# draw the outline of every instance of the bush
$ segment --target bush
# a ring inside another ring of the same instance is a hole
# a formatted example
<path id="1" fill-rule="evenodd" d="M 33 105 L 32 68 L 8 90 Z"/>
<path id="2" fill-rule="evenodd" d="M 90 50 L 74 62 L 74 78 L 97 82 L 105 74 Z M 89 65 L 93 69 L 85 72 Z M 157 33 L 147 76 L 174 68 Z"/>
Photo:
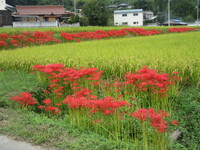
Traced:
<path id="1" fill-rule="evenodd" d="M 77 14 L 76 16 L 72 16 L 68 21 L 69 24 L 78 23 L 79 21 L 79 16 Z"/>
<path id="2" fill-rule="evenodd" d="M 81 17 L 79 18 L 80 22 L 80 26 L 88 26 L 89 25 L 89 21 L 87 17 Z"/>

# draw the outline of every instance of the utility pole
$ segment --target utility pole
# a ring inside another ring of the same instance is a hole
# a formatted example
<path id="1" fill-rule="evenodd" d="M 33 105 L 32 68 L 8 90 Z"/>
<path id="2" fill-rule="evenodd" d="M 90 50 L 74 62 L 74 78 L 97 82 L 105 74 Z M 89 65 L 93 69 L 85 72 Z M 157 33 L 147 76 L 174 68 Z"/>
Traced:
<path id="1" fill-rule="evenodd" d="M 197 27 L 199 24 L 199 0 L 197 0 Z"/>
<path id="2" fill-rule="evenodd" d="M 170 26 L 170 0 L 168 0 L 168 26 Z"/>
<path id="3" fill-rule="evenodd" d="M 74 0 L 74 12 L 76 16 L 76 0 Z"/>

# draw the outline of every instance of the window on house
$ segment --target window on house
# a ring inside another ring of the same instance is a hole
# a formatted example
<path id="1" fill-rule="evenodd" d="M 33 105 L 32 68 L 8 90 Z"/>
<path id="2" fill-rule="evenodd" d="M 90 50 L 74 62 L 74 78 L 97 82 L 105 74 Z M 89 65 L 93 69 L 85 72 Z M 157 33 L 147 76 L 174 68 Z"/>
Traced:
<path id="1" fill-rule="evenodd" d="M 128 25 L 128 22 L 122 22 L 123 25 Z"/>
<path id="2" fill-rule="evenodd" d="M 127 14 L 122 14 L 122 17 L 127 17 Z"/>
<path id="3" fill-rule="evenodd" d="M 133 24 L 138 24 L 138 22 L 133 22 Z"/>
<path id="4" fill-rule="evenodd" d="M 45 22 L 48 22 L 49 20 L 49 18 L 45 18 Z"/>
<path id="5" fill-rule="evenodd" d="M 133 13 L 133 16 L 138 16 L 138 13 Z"/>

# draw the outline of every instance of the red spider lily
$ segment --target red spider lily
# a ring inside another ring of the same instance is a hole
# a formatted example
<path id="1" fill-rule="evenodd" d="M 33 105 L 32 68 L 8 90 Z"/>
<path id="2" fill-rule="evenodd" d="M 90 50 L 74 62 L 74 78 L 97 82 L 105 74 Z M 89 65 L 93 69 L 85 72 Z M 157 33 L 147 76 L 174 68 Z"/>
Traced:
<path id="1" fill-rule="evenodd" d="M 8 34 L 0 34 L 0 40 L 3 40 L 4 41 L 8 39 Z"/>
<path id="2" fill-rule="evenodd" d="M 135 112 L 131 114 L 131 116 L 142 121 L 142 122 L 147 121 L 149 121 L 151 126 L 159 132 L 161 132 L 161 133 L 166 131 L 167 127 L 167 122 L 163 119 L 168 116 L 168 114 L 162 110 L 158 111 L 158 113 L 156 113 L 154 109 L 151 108 L 149 109 L 142 108 L 140 109 Z"/>
<path id="3" fill-rule="evenodd" d="M 63 95 L 63 92 L 66 90 L 60 85 L 66 84 L 70 84 L 72 90 L 76 90 L 75 91 L 80 89 L 80 87 L 78 87 L 78 85 L 77 81 L 81 79 L 81 78 L 85 78 L 90 81 L 91 79 L 91 83 L 89 84 L 93 84 L 94 80 L 96 82 L 95 85 L 98 85 L 98 81 L 100 78 L 103 72 L 104 71 L 98 71 L 98 69 L 96 68 L 92 68 L 86 69 L 83 67 L 79 70 L 78 70 L 75 68 L 65 68 L 64 65 L 60 64 L 50 64 L 48 65 L 37 65 L 33 66 L 33 69 L 42 73 L 44 73 L 43 75 L 47 74 L 49 76 L 48 78 L 50 83 L 49 88 L 49 90 L 53 90 L 50 92 L 57 94 L 58 97 Z M 77 92 L 76 94 L 78 94 Z M 67 81 L 69 82 L 66 82 Z"/>
<path id="4" fill-rule="evenodd" d="M 97 119 L 93 121 L 93 124 L 101 123 L 102 121 L 98 119 Z"/>
<path id="5" fill-rule="evenodd" d="M 182 32 L 195 31 L 197 29 L 193 28 L 182 27 L 178 28 L 169 28 L 168 31 L 171 32 Z"/>
<path id="6" fill-rule="evenodd" d="M 41 105 L 37 107 L 40 109 L 44 108 L 44 106 L 41 106 Z"/>
<path id="7" fill-rule="evenodd" d="M 56 106 L 61 106 L 61 103 L 57 103 Z"/>
<path id="8" fill-rule="evenodd" d="M 179 72 L 173 72 L 173 74 L 179 74 Z"/>
<path id="9" fill-rule="evenodd" d="M 10 41 L 11 44 L 16 47 L 18 46 L 19 41 L 13 39 L 13 40 Z"/>
<path id="10" fill-rule="evenodd" d="M 121 30 L 114 31 L 114 30 L 109 31 L 105 31 L 97 30 L 93 32 L 88 32 L 72 33 L 68 33 L 62 32 L 60 33 L 62 37 L 68 41 L 71 41 L 76 40 L 74 41 L 80 42 L 81 40 L 79 39 L 101 39 L 109 37 L 115 37 L 127 35 L 127 33 L 125 31 Z"/>
<path id="11" fill-rule="evenodd" d="M 33 32 L 23 32 L 23 33 L 19 35 L 15 35 L 9 36 L 6 34 L 0 34 L 0 40 L 2 40 L 7 43 L 11 43 L 14 47 L 23 47 L 29 45 L 35 44 L 52 43 L 60 43 L 60 40 L 56 38 L 53 37 L 53 32 L 48 31 L 46 32 L 35 31 Z"/>
<path id="12" fill-rule="evenodd" d="M 112 110 L 108 110 L 110 109 L 106 110 L 102 113 L 105 115 L 110 115 L 114 113 L 114 111 Z"/>
<path id="13" fill-rule="evenodd" d="M 56 115 L 60 113 L 61 111 L 59 108 L 51 106 L 47 105 L 49 106 L 45 106 L 47 107 L 43 110 L 48 111 L 49 111 Z"/>
<path id="14" fill-rule="evenodd" d="M 17 102 L 21 104 L 19 105 L 25 106 L 37 104 L 37 102 L 33 97 L 32 99 L 32 94 L 31 94 L 27 92 L 23 92 L 22 94 L 21 92 L 19 96 L 16 96 L 12 97 L 12 101 L 13 100 Z"/>
<path id="15" fill-rule="evenodd" d="M 172 123 L 170 124 L 174 125 L 178 125 L 180 123 L 178 121 L 174 120 L 170 122 Z"/>
<path id="16" fill-rule="evenodd" d="M 169 88 L 170 88 L 169 85 L 173 85 L 175 80 L 177 80 L 181 79 L 176 76 L 169 76 L 169 74 L 164 73 L 160 74 L 156 72 L 158 71 L 154 69 L 148 69 L 148 66 L 144 66 L 143 68 L 137 71 L 136 70 L 136 74 L 128 72 L 127 73 L 125 76 L 126 80 L 125 85 L 129 85 L 129 84 L 138 89 L 142 91 L 147 91 L 147 90 L 152 92 L 153 93 L 160 93 L 163 97 Z"/>
<path id="17" fill-rule="evenodd" d="M 49 103 L 50 105 L 51 101 L 50 99 L 47 99 L 43 101 L 43 103 L 48 105 Z"/>
<path id="18" fill-rule="evenodd" d="M 131 116 L 138 119 L 142 121 L 146 121 L 148 116 L 148 110 L 146 109 L 140 108 L 142 109 L 140 109 L 136 112 L 131 114 Z"/>
<path id="19" fill-rule="evenodd" d="M 137 36 L 141 35 L 140 36 L 142 35 L 145 36 L 154 35 L 162 33 L 164 33 L 156 30 L 150 30 L 148 31 L 142 28 L 126 28 L 122 30 L 130 32 Z"/>
<path id="20" fill-rule="evenodd" d="M 6 47 L 7 45 L 8 44 L 4 41 L 0 41 L 0 46 Z"/>
<path id="21" fill-rule="evenodd" d="M 118 109 L 125 106 L 128 106 L 128 103 L 125 101 L 116 101 L 111 97 L 107 97 L 103 99 L 94 100 L 88 99 L 85 97 L 80 97 L 80 95 L 77 99 L 76 95 L 70 95 L 66 97 L 66 98 L 63 102 L 64 104 L 68 104 L 69 107 L 73 109 L 85 108 L 90 109 L 90 113 L 93 114 L 97 112 L 103 113 L 105 115 L 110 115 L 112 114 Z"/>

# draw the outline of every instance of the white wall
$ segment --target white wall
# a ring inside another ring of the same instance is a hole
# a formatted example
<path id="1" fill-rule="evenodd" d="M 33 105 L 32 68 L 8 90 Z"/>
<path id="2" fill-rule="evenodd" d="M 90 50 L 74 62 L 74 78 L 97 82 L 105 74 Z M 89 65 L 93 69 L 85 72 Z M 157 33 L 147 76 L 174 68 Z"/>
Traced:
<path id="1" fill-rule="evenodd" d="M 57 21 L 55 22 L 13 22 L 13 27 L 24 28 L 25 27 L 29 28 L 30 26 L 30 28 L 35 27 L 58 27 L 58 22 Z"/>
<path id="2" fill-rule="evenodd" d="M 125 16 L 124 18 L 121 13 L 119 14 L 114 14 L 114 25 L 119 26 L 124 25 L 123 22 L 127 22 L 128 24 L 126 25 L 131 26 L 143 26 L 143 12 L 138 12 L 138 16 L 134 16 L 133 14 L 135 13 L 124 13 L 122 14 L 127 14 L 126 18 Z M 138 24 L 134 24 L 134 22 L 138 22 Z"/>
<path id="3" fill-rule="evenodd" d="M 6 10 L 5 7 L 6 9 L 6 4 L 5 0 L 0 0 L 0 10 Z"/>
<path id="4" fill-rule="evenodd" d="M 80 27 L 80 23 L 75 23 L 73 24 L 60 24 L 59 27 Z"/>

